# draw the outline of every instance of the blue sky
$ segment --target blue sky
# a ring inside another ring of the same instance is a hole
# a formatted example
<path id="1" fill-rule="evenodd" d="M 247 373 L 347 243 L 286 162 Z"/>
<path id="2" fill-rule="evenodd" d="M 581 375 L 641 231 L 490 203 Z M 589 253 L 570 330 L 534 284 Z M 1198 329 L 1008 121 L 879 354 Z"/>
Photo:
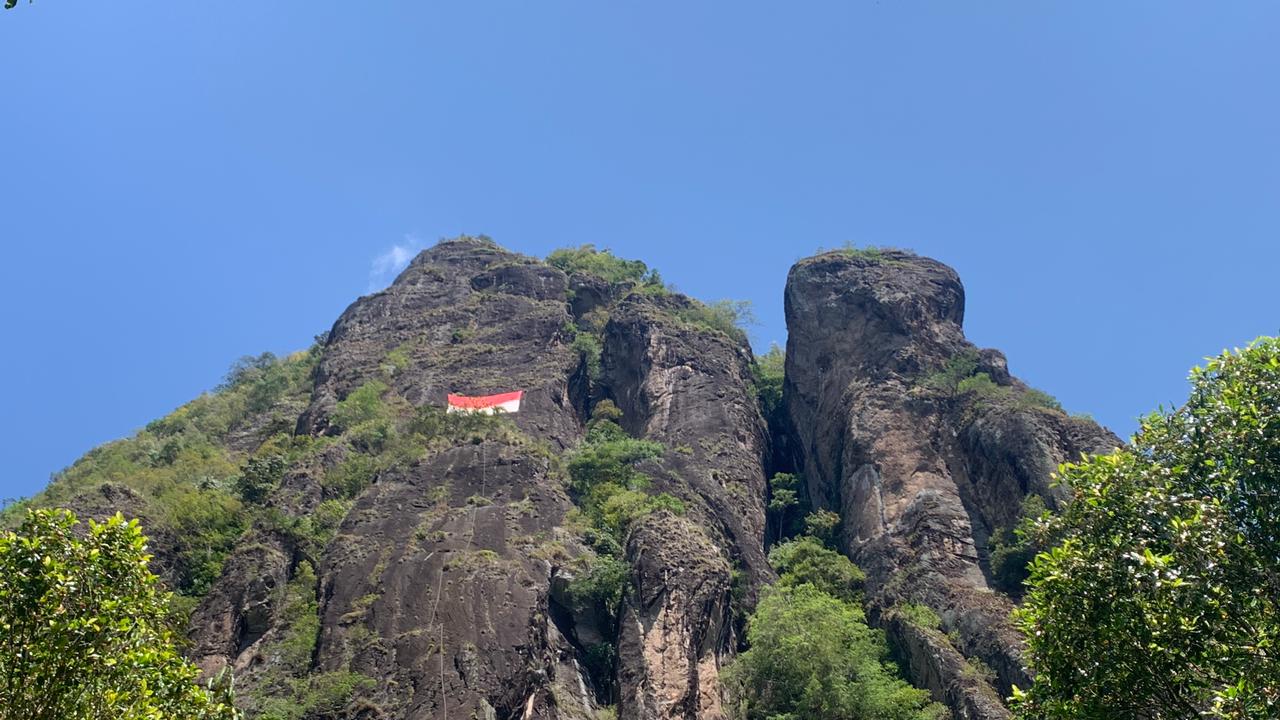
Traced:
<path id="1" fill-rule="evenodd" d="M 938 2 L 462 3 L 300 1 L 238 4 L 119 0 L 39 0 L 0 14 L 0 43 L 8 60 L 0 95 L 0 163 L 6 188 L 0 203 L 0 304 L 4 313 L 0 371 L 8 386 L 0 422 L 0 496 L 27 495 L 93 445 L 127 434 L 213 385 L 240 354 L 303 348 L 357 296 L 386 281 L 394 256 L 458 233 L 484 233 L 526 254 L 589 242 L 647 261 L 681 289 L 704 299 L 746 298 L 757 306 L 756 345 L 785 340 L 780 295 L 788 265 L 817 248 L 853 243 L 908 247 L 956 266 L 968 290 L 968 334 L 977 344 L 1003 348 L 1015 373 L 1126 435 L 1139 414 L 1185 397 L 1185 371 L 1204 356 L 1280 330 L 1275 279 L 1280 262 L 1280 2 Z"/>

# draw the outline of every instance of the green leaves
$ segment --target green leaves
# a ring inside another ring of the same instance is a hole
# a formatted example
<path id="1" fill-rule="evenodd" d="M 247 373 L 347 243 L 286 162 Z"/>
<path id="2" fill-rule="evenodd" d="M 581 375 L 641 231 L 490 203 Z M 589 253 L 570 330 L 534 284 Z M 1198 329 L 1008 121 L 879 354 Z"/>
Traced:
<path id="1" fill-rule="evenodd" d="M 548 264 L 561 270 L 567 274 L 580 273 L 595 276 L 609 283 L 632 282 L 640 285 L 662 287 L 662 281 L 656 270 L 652 270 L 642 261 L 620 259 L 607 249 L 597 250 L 593 244 L 585 244 L 575 248 L 563 248 L 553 251 L 547 258 Z"/>
<path id="2" fill-rule="evenodd" d="M 88 532 L 79 536 L 76 516 L 65 510 L 32 510 L 17 531 L 0 534 L 0 660 L 0 716 L 36 720 L 103 720 L 119 718 L 233 720 L 239 716 L 230 703 L 230 687 L 215 691 L 197 685 L 198 670 L 176 652 L 176 639 L 167 622 L 170 595 L 162 590 L 157 578 L 148 571 L 145 540 L 136 521 L 125 522 L 119 514 L 103 523 L 89 522 Z"/>
<path id="3" fill-rule="evenodd" d="M 1060 518 L 1046 522 L 1060 542 L 1031 563 L 1030 591 L 1018 618 L 1025 631 L 1036 682 L 1015 701 L 1021 715 L 1029 718 L 1190 717 L 1273 718 L 1280 714 L 1280 660 L 1276 659 L 1280 630 L 1280 442 L 1280 341 L 1264 338 L 1245 350 L 1225 354 L 1192 371 L 1192 393 L 1186 405 L 1177 412 L 1148 416 L 1130 447 L 1063 467 L 1060 474 L 1075 496 Z"/>
<path id="4" fill-rule="evenodd" d="M 793 585 L 781 583 L 764 594 L 748 627 L 747 636 L 750 648 L 721 674 L 729 691 L 731 715 L 740 720 L 774 720 L 778 718 L 823 718 L 829 720 L 920 720 L 943 717 L 945 710 L 928 700 L 928 692 L 914 688 L 895 678 L 882 634 L 868 627 L 859 606 L 839 599 L 808 583 Z"/>
<path id="5" fill-rule="evenodd" d="M 845 556 L 825 545 L 821 538 L 812 535 L 781 543 L 770 552 L 769 561 L 780 574 L 778 582 L 764 593 L 747 627 L 748 648 L 723 673 L 731 716 L 739 720 L 767 720 L 817 718 L 836 720 L 922 720 L 945 717 L 946 710 L 929 700 L 929 694 L 897 679 L 882 633 L 867 626 L 860 604 L 860 590 L 866 575 Z M 834 530 L 840 516 L 829 513 L 810 515 L 822 529 Z M 780 474 L 774 477 L 781 489 L 796 484 L 796 477 Z"/>
<path id="6" fill-rule="evenodd" d="M 779 586 L 795 586 L 808 584 L 839 599 L 853 603 L 860 602 L 860 591 L 866 575 L 845 556 L 823 545 L 821 541 L 813 537 L 802 537 L 777 546 L 769 554 L 770 564 L 780 573 Z"/>

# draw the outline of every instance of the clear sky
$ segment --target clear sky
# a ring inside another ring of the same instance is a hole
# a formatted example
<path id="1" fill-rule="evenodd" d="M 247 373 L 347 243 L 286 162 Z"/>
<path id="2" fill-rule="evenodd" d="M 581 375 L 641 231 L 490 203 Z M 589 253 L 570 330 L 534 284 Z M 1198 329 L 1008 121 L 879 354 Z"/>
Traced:
<path id="1" fill-rule="evenodd" d="M 648 262 L 681 289 L 701 298 L 750 298 L 760 319 L 753 338 L 760 349 L 785 339 L 780 295 L 789 264 L 819 248 L 854 243 L 908 247 L 957 267 L 968 289 L 967 333 L 977 344 L 1003 348 L 1015 373 L 1126 436 L 1140 413 L 1184 398 L 1186 370 L 1204 356 L 1280 330 L 1280 2 L 1261 1 L 707 2 L 174 2 L 170 0 L 26 0 L 0 17 L 5 69 L 0 85 L 0 308 L 0 374 L 6 389 L 0 421 L 0 496 L 28 495 L 89 447 L 129 433 L 214 385 L 240 354 L 302 349 L 357 296 L 386 281 L 397 255 L 458 233 L 484 233 L 526 254 L 590 242 Z"/>

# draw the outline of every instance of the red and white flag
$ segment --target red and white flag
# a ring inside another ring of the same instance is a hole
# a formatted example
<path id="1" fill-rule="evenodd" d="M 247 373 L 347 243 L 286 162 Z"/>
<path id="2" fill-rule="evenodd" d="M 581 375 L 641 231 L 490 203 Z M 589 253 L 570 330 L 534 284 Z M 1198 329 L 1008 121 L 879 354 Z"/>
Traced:
<path id="1" fill-rule="evenodd" d="M 499 411 L 509 413 L 518 413 L 523 395 L 523 390 L 513 392 L 484 396 L 475 397 L 453 394 L 448 394 L 447 403 L 448 403 L 447 412 L 452 413 L 458 412 L 486 414 L 493 414 Z"/>

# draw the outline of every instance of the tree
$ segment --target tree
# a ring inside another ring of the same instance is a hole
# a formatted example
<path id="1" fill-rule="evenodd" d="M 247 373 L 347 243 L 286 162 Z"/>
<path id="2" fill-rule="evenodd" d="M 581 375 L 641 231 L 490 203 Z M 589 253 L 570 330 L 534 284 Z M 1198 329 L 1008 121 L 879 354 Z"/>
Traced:
<path id="1" fill-rule="evenodd" d="M 753 367 L 753 378 L 762 413 L 768 422 L 777 423 L 783 422 L 782 400 L 784 391 L 785 369 L 785 351 L 775 343 L 771 345 L 769 351 L 756 357 Z"/>
<path id="2" fill-rule="evenodd" d="M 780 575 L 778 585 L 789 586 L 809 584 L 824 592 L 847 602 L 859 602 L 859 594 L 865 578 L 863 571 L 843 555 L 827 547 L 817 538 L 806 536 L 780 544 L 770 551 L 768 558 L 771 564 Z"/>
<path id="3" fill-rule="evenodd" d="M 776 528 L 774 538 L 780 539 L 790 534 L 790 511 L 800 505 L 798 490 L 798 477 L 790 473 L 777 473 L 768 481 L 770 494 L 767 510 L 767 517 Z"/>
<path id="4" fill-rule="evenodd" d="M 805 717 L 832 720 L 919 720 L 942 717 L 946 710 L 928 700 L 928 692 L 914 688 L 895 677 L 887 657 L 887 647 L 881 633 L 866 626 L 861 608 L 824 592 L 809 584 L 773 587 L 766 592 L 748 626 L 749 649 L 724 671 L 734 717 L 744 720 L 800 720 Z"/>
<path id="5" fill-rule="evenodd" d="M 1061 476 L 1074 497 L 1059 517 L 1042 520 L 1039 531 L 1057 544 L 1034 560 L 1020 623 L 1027 632 L 1030 662 L 1037 675 L 1029 691 L 1015 693 L 1016 707 L 1025 718 L 1276 718 L 1280 711 L 1280 339 L 1259 339 L 1246 350 L 1226 353 L 1191 372 L 1192 396 L 1179 411 L 1146 417 L 1131 446 L 1061 468 Z"/>
<path id="6" fill-rule="evenodd" d="M 198 670 L 177 652 L 174 633 L 169 626 L 169 593 L 162 590 L 157 577 L 148 570 L 145 539 L 136 521 L 125 522 L 119 514 L 104 523 L 89 521 L 87 533 L 77 533 L 78 519 L 67 510 L 31 510 L 18 530 L 0 534 L 0 719 L 38 720 L 236 720 L 240 716 L 231 704 L 229 685 L 217 690 L 197 685 Z"/>

